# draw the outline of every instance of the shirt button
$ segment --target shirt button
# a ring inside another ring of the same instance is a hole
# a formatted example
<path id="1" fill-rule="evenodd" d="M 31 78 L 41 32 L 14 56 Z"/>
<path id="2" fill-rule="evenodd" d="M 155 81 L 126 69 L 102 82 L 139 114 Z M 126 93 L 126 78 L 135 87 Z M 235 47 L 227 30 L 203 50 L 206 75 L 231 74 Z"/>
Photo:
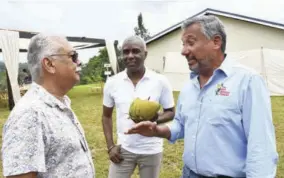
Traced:
<path id="1" fill-rule="evenodd" d="M 191 137 L 195 140 L 196 137 L 195 136 Z"/>
<path id="2" fill-rule="evenodd" d="M 192 152 L 192 157 L 194 157 L 194 154 Z"/>

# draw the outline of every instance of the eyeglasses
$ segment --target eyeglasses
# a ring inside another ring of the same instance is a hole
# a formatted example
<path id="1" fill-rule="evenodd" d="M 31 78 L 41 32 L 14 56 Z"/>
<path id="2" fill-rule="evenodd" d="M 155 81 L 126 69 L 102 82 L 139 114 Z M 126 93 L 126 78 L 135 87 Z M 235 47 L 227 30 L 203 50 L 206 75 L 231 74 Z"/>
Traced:
<path id="1" fill-rule="evenodd" d="M 78 63 L 78 53 L 76 51 L 72 51 L 67 54 L 55 54 L 49 55 L 50 57 L 55 56 L 67 56 L 71 57 L 73 62 L 76 63 Z"/>

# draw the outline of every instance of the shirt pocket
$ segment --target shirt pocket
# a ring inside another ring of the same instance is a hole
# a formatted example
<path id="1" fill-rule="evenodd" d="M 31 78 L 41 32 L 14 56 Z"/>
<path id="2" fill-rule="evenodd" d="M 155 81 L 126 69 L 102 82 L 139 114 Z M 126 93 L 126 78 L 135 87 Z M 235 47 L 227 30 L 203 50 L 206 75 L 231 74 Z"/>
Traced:
<path id="1" fill-rule="evenodd" d="M 238 103 L 238 98 L 236 94 L 232 92 L 230 96 L 225 96 L 215 95 L 208 98 L 204 104 L 205 105 L 204 110 L 205 118 L 207 118 L 206 122 L 211 125 L 218 126 L 224 126 L 233 124 L 237 124 L 240 122 L 241 118 L 241 112 Z"/>

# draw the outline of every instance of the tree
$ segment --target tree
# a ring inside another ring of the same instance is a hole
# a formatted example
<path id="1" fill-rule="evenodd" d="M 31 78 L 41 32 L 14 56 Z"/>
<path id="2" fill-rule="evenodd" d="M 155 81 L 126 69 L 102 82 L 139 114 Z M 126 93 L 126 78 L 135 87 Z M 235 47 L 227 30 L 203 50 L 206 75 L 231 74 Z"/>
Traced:
<path id="1" fill-rule="evenodd" d="M 2 72 L 6 70 L 6 68 L 4 62 L 0 61 L 0 72 Z"/>
<path id="2" fill-rule="evenodd" d="M 29 84 L 33 81 L 31 81 L 31 76 L 30 72 L 28 68 L 28 63 L 19 63 L 18 78 L 18 84 L 21 86 L 25 84 Z"/>
<path id="3" fill-rule="evenodd" d="M 104 74 L 105 68 L 104 70 L 104 65 L 105 63 L 109 63 L 109 59 L 108 55 L 107 50 L 106 48 L 102 48 L 101 50 L 100 48 L 98 55 L 91 58 L 87 64 L 82 67 L 81 80 L 80 84 L 86 84 L 96 82 L 104 81 L 106 80 L 106 76 Z M 112 73 L 114 72 L 112 71 L 111 71 Z"/>
<path id="4" fill-rule="evenodd" d="M 0 91 L 3 90 L 5 90 L 7 86 L 6 75 L 5 71 L 6 72 L 5 64 L 1 61 L 0 62 Z"/>
<path id="5" fill-rule="evenodd" d="M 0 92 L 2 90 L 6 90 L 7 88 L 7 84 L 6 75 L 5 71 L 1 71 L 0 74 Z"/>
<path id="6" fill-rule="evenodd" d="M 145 41 L 149 39 L 150 38 L 150 34 L 144 25 L 143 20 L 142 14 L 141 12 L 138 16 L 137 21 L 138 22 L 137 27 L 134 28 L 135 34 L 135 35 L 139 36 L 145 40 Z"/>
<path id="7" fill-rule="evenodd" d="M 125 65 L 122 57 L 122 48 L 120 47 L 118 47 L 117 54 L 118 58 L 117 59 L 117 64 L 120 71 L 123 71 L 125 69 Z"/>
<path id="8" fill-rule="evenodd" d="M 26 63 L 19 63 L 18 76 L 18 83 L 21 87 L 24 83 L 25 85 L 25 79 L 28 77 L 26 76 L 30 76 L 30 74 L 28 68 L 28 64 Z M 6 90 L 7 88 L 7 83 L 6 72 L 6 68 L 4 63 L 0 61 L 0 90 Z"/>

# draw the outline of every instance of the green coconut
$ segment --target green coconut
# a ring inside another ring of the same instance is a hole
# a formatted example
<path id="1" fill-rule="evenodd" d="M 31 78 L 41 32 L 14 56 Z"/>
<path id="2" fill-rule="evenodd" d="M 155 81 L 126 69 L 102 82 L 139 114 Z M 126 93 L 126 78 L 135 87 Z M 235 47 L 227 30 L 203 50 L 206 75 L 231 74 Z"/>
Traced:
<path id="1" fill-rule="evenodd" d="M 160 109 L 160 105 L 159 103 L 147 100 L 141 100 L 140 98 L 136 98 L 131 104 L 129 109 L 129 113 L 130 119 L 131 119 L 136 123 L 143 121 L 148 121 L 152 120 Z"/>

